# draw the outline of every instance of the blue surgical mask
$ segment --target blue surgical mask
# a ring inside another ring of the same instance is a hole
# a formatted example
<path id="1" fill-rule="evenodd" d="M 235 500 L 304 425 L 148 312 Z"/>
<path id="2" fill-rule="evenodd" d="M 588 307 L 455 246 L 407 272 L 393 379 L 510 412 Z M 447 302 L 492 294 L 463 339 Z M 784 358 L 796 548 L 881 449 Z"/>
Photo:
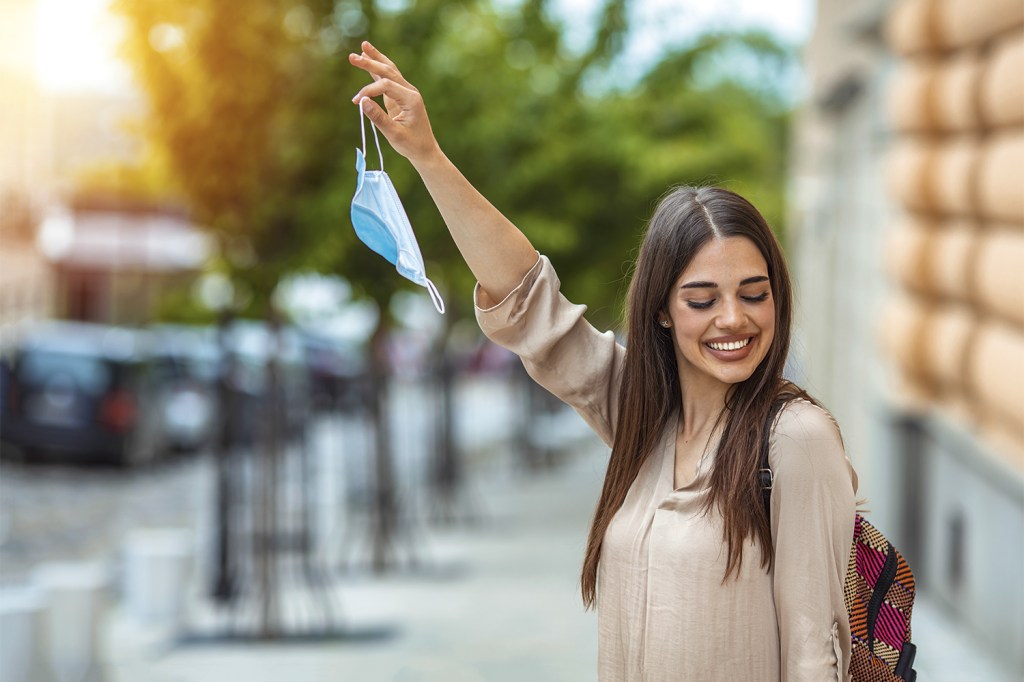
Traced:
<path id="1" fill-rule="evenodd" d="M 351 206 L 351 219 L 356 233 L 362 242 L 396 266 L 399 274 L 427 289 L 436 308 L 440 313 L 444 313 L 444 304 L 434 284 L 426 277 L 424 262 L 415 235 L 400 199 L 389 177 L 383 170 L 384 165 L 376 127 L 370 122 L 382 169 L 375 171 L 367 170 L 365 155 L 366 146 L 365 123 L 366 118 L 360 102 L 362 148 L 357 150 L 357 162 L 358 182 Z"/>

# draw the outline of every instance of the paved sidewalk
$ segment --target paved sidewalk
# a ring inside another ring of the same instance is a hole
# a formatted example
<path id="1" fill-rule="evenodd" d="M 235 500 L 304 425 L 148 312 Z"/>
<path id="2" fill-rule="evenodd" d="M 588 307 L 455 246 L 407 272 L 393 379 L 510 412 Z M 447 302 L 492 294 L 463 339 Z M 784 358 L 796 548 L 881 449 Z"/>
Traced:
<path id="1" fill-rule="evenodd" d="M 396 681 L 441 680 L 456 682 L 484 680 L 500 682 L 593 680 L 596 676 L 596 614 L 584 612 L 579 595 L 578 574 L 588 526 L 607 460 L 596 445 L 589 444 L 552 473 L 535 476 L 497 472 L 496 480 L 474 489 L 485 518 L 478 526 L 428 533 L 427 556 L 439 575 L 340 578 L 337 593 L 348 626 L 356 630 L 395 626 L 396 636 L 376 642 L 271 643 L 165 646 L 166 633 L 141 630 L 124 612 L 114 611 L 107 631 L 106 671 L 111 682 L 262 680 L 316 681 L 323 680 Z"/>
<path id="2" fill-rule="evenodd" d="M 430 532 L 430 554 L 437 568 L 456 568 L 449 577 L 399 576 L 380 579 L 356 578 L 339 580 L 338 597 L 345 610 L 346 622 L 355 629 L 390 625 L 399 629 L 394 637 L 375 642 L 272 643 L 166 646 L 165 633 L 141 630 L 124 614 L 115 611 L 107 628 L 106 671 L 109 682 L 221 682 L 225 680 L 311 682 L 324 680 L 487 682 L 585 682 L 596 678 L 596 615 L 582 610 L 578 589 L 578 573 L 588 525 L 606 463 L 606 451 L 595 440 L 554 472 L 534 478 L 500 473 L 477 490 L 488 520 L 474 528 Z M 917 668 L 922 682 L 1006 682 L 1019 679 L 1001 670 L 924 595 L 915 614 L 915 631 L 920 653 Z"/>

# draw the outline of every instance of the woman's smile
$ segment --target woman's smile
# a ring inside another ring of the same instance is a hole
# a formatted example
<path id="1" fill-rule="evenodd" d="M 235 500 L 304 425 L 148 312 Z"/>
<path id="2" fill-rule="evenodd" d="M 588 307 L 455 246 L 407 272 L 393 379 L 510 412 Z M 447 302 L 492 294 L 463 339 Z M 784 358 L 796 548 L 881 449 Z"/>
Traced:
<path id="1" fill-rule="evenodd" d="M 744 359 L 750 354 L 754 347 L 757 334 L 747 334 L 724 337 L 704 342 L 705 347 L 711 355 L 722 361 L 731 362 Z"/>

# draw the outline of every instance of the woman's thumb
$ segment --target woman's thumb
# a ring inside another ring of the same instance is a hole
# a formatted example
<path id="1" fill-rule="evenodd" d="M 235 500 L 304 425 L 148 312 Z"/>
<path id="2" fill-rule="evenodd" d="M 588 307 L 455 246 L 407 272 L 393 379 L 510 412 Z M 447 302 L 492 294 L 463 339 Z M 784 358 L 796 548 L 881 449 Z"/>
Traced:
<path id="1" fill-rule="evenodd" d="M 360 107 L 364 113 L 377 128 L 387 135 L 391 130 L 392 121 L 386 111 L 373 100 L 368 97 L 365 97 L 360 100 Z"/>

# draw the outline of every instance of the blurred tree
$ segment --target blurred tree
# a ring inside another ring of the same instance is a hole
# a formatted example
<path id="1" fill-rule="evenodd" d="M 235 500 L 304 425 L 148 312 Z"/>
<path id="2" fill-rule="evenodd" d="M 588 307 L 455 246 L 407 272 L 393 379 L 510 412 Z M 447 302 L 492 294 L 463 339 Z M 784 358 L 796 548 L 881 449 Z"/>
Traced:
<path id="1" fill-rule="evenodd" d="M 281 275 L 297 267 L 339 273 L 352 281 L 356 294 L 375 298 L 382 312 L 378 340 L 388 332 L 391 294 L 399 287 L 415 287 L 400 278 L 392 266 L 357 242 L 347 212 L 355 184 L 354 149 L 359 143 L 359 113 L 349 98 L 368 80 L 345 57 L 366 36 L 391 57 L 423 95 L 441 146 L 463 172 L 555 262 L 568 297 L 591 305 L 591 320 L 610 327 L 619 319 L 628 265 L 655 200 L 673 184 L 719 182 L 748 195 L 775 226 L 781 226 L 787 107 L 770 76 L 794 61 L 791 52 L 763 34 L 709 35 L 669 53 L 648 73 L 615 79 L 628 67 L 616 61 L 627 30 L 626 0 L 606 0 L 589 50 L 571 53 L 545 0 L 525 0 L 515 7 L 483 0 L 262 0 L 237 4 L 208 0 L 114 0 L 130 22 L 126 53 L 136 68 L 151 106 L 147 129 L 200 222 L 220 236 L 229 271 L 253 293 L 252 302 L 265 302 Z M 385 148 L 386 167 L 402 198 L 426 259 L 428 273 L 445 295 L 449 323 L 468 311 L 472 280 L 426 191 L 409 164 Z"/>
<path id="2" fill-rule="evenodd" d="M 316 61 L 316 55 L 306 47 L 303 36 L 295 31 L 294 2 L 266 0 L 256 3 L 225 3 L 214 0 L 182 0 L 172 3 L 155 0 L 116 0 L 114 6 L 129 19 L 124 51 L 135 70 L 150 107 L 144 131 L 165 164 L 175 185 L 181 189 L 196 222 L 212 229 L 219 239 L 232 275 L 252 290 L 255 304 L 267 303 L 280 276 L 304 263 L 318 226 L 293 209 L 320 190 L 314 178 L 309 176 L 301 129 L 295 128 L 296 108 L 301 106 L 306 81 L 302 76 Z"/>
<path id="3" fill-rule="evenodd" d="M 115 0 L 132 27 L 124 50 L 136 68 L 152 108 L 146 129 L 199 221 L 219 234 L 230 269 L 262 299 L 282 274 L 296 268 L 332 271 L 349 278 L 359 294 L 375 298 L 387 316 L 390 293 L 406 284 L 390 265 L 358 243 L 349 223 L 348 208 L 355 181 L 353 148 L 359 145 L 358 110 L 349 100 L 367 76 L 348 65 L 346 55 L 367 35 L 392 58 L 423 94 L 441 145 L 468 177 L 555 261 L 569 295 L 596 306 L 595 322 L 611 325 L 617 320 L 616 294 L 653 201 L 675 183 L 721 182 L 749 195 L 776 227 L 781 227 L 788 105 L 771 76 L 794 62 L 792 52 L 761 32 L 705 36 L 664 56 L 645 76 L 629 73 L 631 85 L 616 88 L 614 75 L 625 67 L 614 63 L 627 30 L 624 0 L 608 0 L 588 52 L 571 54 L 545 0 L 531 0 L 499 10 L 487 0 L 410 0 L 377 4 L 372 0 L 264 0 L 241 4 L 202 0 Z M 456 318 L 467 307 L 472 280 L 412 167 L 386 148 L 385 161 L 414 225 L 432 278 L 437 279 Z M 593 74 L 604 75 L 604 88 L 585 87 Z"/>

